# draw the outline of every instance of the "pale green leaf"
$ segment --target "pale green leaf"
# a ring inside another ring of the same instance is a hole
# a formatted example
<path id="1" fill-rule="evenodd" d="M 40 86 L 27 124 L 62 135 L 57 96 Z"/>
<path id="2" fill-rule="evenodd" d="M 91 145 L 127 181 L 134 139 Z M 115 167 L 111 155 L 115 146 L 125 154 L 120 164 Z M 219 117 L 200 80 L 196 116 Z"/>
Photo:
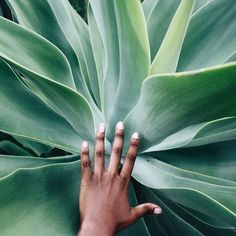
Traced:
<path id="1" fill-rule="evenodd" d="M 159 73 L 170 73 L 175 72 L 177 67 L 180 53 L 183 42 L 189 23 L 192 12 L 194 6 L 195 0 L 182 0 L 175 14 L 166 34 L 163 40 L 159 50 L 154 59 L 151 66 L 150 73 L 151 75 Z"/>
<path id="2" fill-rule="evenodd" d="M 74 89 L 74 83 L 73 78 L 68 61 L 67 62 L 66 58 L 55 46 L 45 39 L 34 33 L 10 21 L 0 17 L 0 56 L 26 71 L 51 79 L 64 84 Z"/>
<path id="3" fill-rule="evenodd" d="M 219 0 L 214 0 L 207 4 L 198 11 L 192 16 L 186 36 L 180 56 L 180 59 L 177 70 L 180 71 L 185 71 L 198 69 L 216 65 L 224 63 L 235 51 L 236 49 L 236 4 L 235 0 L 229 0 L 225 1 Z"/>
<path id="4" fill-rule="evenodd" d="M 153 60 L 157 53 L 161 45 L 169 26 L 179 5 L 181 1 L 182 0 L 145 0 L 142 5 L 143 6 L 143 10 L 146 18 L 148 34 L 150 46 L 151 58 Z"/>
<path id="5" fill-rule="evenodd" d="M 160 200 L 160 198 L 155 195 L 151 190 L 151 189 L 142 185 L 135 181 L 134 185 L 137 196 L 139 200 L 139 202 L 143 203 L 148 202 L 152 202 L 160 206 L 162 210 L 163 211 L 161 215 L 157 216 L 149 215 L 145 216 L 144 219 L 151 235 L 158 235 L 162 236 L 173 235 L 180 235 L 184 236 L 193 235 L 202 235 L 197 229 L 192 226 L 186 221 L 180 217 L 172 210 L 172 207 L 170 207 Z"/>
<path id="6" fill-rule="evenodd" d="M 82 139 L 66 120 L 57 114 L 37 98 L 26 86 L 21 83 L 8 65 L 1 60 L 0 61 L 0 66 L 1 70 L 0 83 L 1 88 L 0 93 L 1 103 L 5 105 L 0 106 L 1 111 L 0 114 L 0 130 L 15 135 L 58 147 L 70 151 L 79 152 L 79 148 L 81 144 Z"/>
<path id="7" fill-rule="evenodd" d="M 99 33 L 99 37 L 101 37 L 105 49 L 104 76 L 104 88 L 105 98 L 104 102 L 105 114 L 108 125 L 108 137 L 111 138 L 111 133 L 113 133 L 113 128 L 118 119 L 122 120 L 137 101 L 139 94 L 141 83 L 148 74 L 150 61 L 148 41 L 145 20 L 139 0 L 129 1 L 92 1 L 90 2 L 94 17 L 92 20 L 96 20 L 96 24 L 92 24 L 96 28 L 95 33 Z M 124 103 L 119 102 L 121 99 L 127 101 Z M 90 27 L 91 36 L 94 33 Z M 138 30 L 136 27 L 137 23 L 139 26 Z M 93 35 L 93 39 L 97 36 Z M 128 10 L 132 8 L 132 11 Z"/>
<path id="8" fill-rule="evenodd" d="M 160 196 L 164 196 L 169 199 L 208 216 L 204 221 L 217 227 L 232 229 L 234 228 L 236 217 L 236 206 L 234 201 L 236 194 L 236 183 L 206 176 L 176 168 L 167 164 L 163 163 L 152 158 L 148 158 L 148 161 L 141 157 L 139 157 L 136 162 L 133 174 L 134 178 L 143 184 L 154 189 Z M 197 215 L 195 216 L 203 219 L 201 215 Z"/>
<path id="9" fill-rule="evenodd" d="M 125 121 L 125 124 L 128 129 L 127 138 L 133 132 L 138 130 L 141 136 L 141 146 L 140 151 L 159 143 L 169 136 L 191 125 L 195 125 L 226 117 L 234 116 L 236 113 L 236 109 L 234 105 L 236 101 L 235 93 L 236 85 L 236 63 L 213 68 L 191 72 L 166 75 L 158 75 L 150 77 L 143 82 L 140 99 L 134 109 L 130 112 Z"/>
<path id="10" fill-rule="evenodd" d="M 68 1 L 60 0 L 48 0 L 54 11 L 59 23 L 72 46 L 76 54 L 79 61 L 81 70 L 84 78 L 87 82 L 88 87 L 91 88 L 91 93 L 94 97 L 96 102 L 99 107 L 101 106 L 99 84 L 97 75 L 97 71 L 94 59 L 93 53 L 89 36 L 88 26 L 84 21 L 71 6 Z"/>
<path id="11" fill-rule="evenodd" d="M 232 140 L 230 141 L 220 142 L 202 146 L 196 147 L 176 149 L 165 151 L 148 153 L 152 156 L 162 161 L 183 169 L 219 178 L 236 182 L 236 174 L 235 170 L 236 166 L 236 161 L 235 157 L 236 153 L 236 140 Z"/>
<path id="12" fill-rule="evenodd" d="M 75 156 L 70 157 L 63 157 L 51 159 L 35 159 L 23 158 L 16 162 L 16 168 L 14 172 L 0 179 L 0 201 L 5 203 L 0 205 L 0 216 L 2 220 L 0 221 L 1 235 L 6 236 L 17 234 L 18 235 L 34 234 L 35 235 L 74 235 L 78 232 L 80 219 L 79 218 L 78 200 L 80 180 L 80 161 L 71 162 Z M 130 235 L 134 233 L 139 236 L 149 235 L 144 222 L 141 218 L 137 223 L 119 233 L 118 235 Z M 134 191 L 131 184 L 130 189 L 130 203 L 136 205 L 137 202 Z M 10 156 L 7 158 L 13 158 L 8 164 L 8 168 L 11 169 L 14 162 L 13 159 L 19 158 Z M 6 157 L 0 157 L 0 163 L 6 163 Z M 20 168 L 23 164 L 28 168 Z M 10 227 L 13 223 L 15 227 Z"/>
<path id="13" fill-rule="evenodd" d="M 187 147 L 196 146 L 223 141 L 234 139 L 236 138 L 236 117 L 231 117 L 229 118 L 224 118 L 212 121 L 189 126 L 165 138 L 162 142 L 147 149 L 145 152 L 151 152 L 161 150 L 166 150 L 181 147 Z"/>

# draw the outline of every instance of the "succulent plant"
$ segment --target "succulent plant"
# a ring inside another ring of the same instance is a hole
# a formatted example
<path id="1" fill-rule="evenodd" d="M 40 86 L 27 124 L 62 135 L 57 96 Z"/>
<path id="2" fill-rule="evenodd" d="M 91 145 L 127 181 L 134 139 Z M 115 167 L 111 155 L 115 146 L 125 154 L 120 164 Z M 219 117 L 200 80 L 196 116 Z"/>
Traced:
<path id="1" fill-rule="evenodd" d="M 141 4 L 140 0 L 90 0 L 87 14 L 88 24 L 81 18 L 67 0 L 7 0 L 13 14 L 13 22 L 0 16 L 0 129 L 3 133 L 0 139 L 0 150 L 8 155 L 0 155 L 0 236 L 23 235 L 75 235 L 79 227 L 78 195 L 80 180 L 80 160 L 79 156 L 81 141 L 86 140 L 93 144 L 96 128 L 100 122 L 106 123 L 106 154 L 108 159 L 116 122 L 122 120 L 125 126 L 125 154 L 130 134 L 137 130 L 142 138 L 130 186 L 130 204 L 150 201 L 161 205 L 164 214 L 160 217 L 148 216 L 118 234 L 128 235 L 236 235 L 236 62 L 236 0 L 144 0 Z"/>

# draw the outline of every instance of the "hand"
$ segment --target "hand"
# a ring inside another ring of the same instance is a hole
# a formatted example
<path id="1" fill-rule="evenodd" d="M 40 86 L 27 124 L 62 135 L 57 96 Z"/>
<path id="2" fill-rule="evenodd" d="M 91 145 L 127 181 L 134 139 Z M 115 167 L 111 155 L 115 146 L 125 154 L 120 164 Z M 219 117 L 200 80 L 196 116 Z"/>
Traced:
<path id="1" fill-rule="evenodd" d="M 139 218 L 148 213 L 155 214 L 160 214 L 162 211 L 160 207 L 151 203 L 142 204 L 133 208 L 129 206 L 128 197 L 128 186 L 136 157 L 138 149 L 139 140 L 139 136 L 136 131 L 132 136 L 129 148 L 122 168 L 119 174 L 118 170 L 122 154 L 124 139 L 124 127 L 122 122 L 118 122 L 116 126 L 115 136 L 110 158 L 108 169 L 105 169 L 104 162 L 105 162 L 104 157 L 105 148 L 104 146 L 105 128 L 104 124 L 101 124 L 96 135 L 94 165 L 94 171 L 92 172 L 89 154 L 89 146 L 87 142 L 83 142 L 81 149 L 81 160 L 82 176 L 79 201 L 81 221 L 81 227 L 78 235 L 83 236 L 83 235 L 90 236 L 98 234 L 105 236 L 109 236 L 113 235 L 118 231 L 136 222 Z"/>

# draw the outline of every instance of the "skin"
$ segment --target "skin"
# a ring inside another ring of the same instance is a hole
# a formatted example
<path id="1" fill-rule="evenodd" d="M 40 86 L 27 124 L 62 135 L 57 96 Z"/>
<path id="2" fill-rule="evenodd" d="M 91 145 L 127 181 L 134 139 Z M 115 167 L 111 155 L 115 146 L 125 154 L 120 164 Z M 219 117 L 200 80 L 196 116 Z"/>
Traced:
<path id="1" fill-rule="evenodd" d="M 91 164 L 89 154 L 89 146 L 87 142 L 83 142 L 81 149 L 81 159 L 82 177 L 80 191 L 79 201 L 81 221 L 81 226 L 77 236 L 92 236 L 97 234 L 105 236 L 111 236 L 137 221 L 138 219 L 146 214 L 161 214 L 162 212 L 161 208 L 157 205 L 152 203 L 145 203 L 132 208 L 129 204 L 128 197 L 128 186 L 138 150 L 139 141 L 139 134 L 136 132 L 131 136 L 129 148 L 121 171 L 118 171 L 122 153 L 124 140 L 124 126 L 122 122 L 118 122 L 116 126 L 114 140 L 111 152 L 110 160 L 108 168 L 106 169 L 104 164 L 105 162 L 104 158 L 105 148 L 104 144 L 105 130 L 104 124 L 101 124 L 96 134 L 94 165 L 94 170 L 91 169 Z"/>

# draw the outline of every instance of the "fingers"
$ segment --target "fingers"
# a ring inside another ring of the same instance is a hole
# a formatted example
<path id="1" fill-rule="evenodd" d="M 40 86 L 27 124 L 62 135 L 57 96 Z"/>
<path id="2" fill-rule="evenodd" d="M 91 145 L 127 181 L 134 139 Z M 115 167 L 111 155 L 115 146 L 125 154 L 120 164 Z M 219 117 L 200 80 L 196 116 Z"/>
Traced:
<path id="1" fill-rule="evenodd" d="M 160 215 L 162 213 L 162 209 L 157 205 L 152 203 L 146 203 L 139 205 L 133 208 L 131 208 L 131 221 L 133 222 L 137 221 L 140 217 L 142 217 L 147 214 L 153 214 Z"/>
<path id="2" fill-rule="evenodd" d="M 128 180 L 129 182 L 134 165 L 134 164 L 138 150 L 139 140 L 139 135 L 136 131 L 132 136 L 130 141 L 130 145 L 125 159 L 124 164 L 121 171 L 120 176 Z"/>
<path id="3" fill-rule="evenodd" d="M 124 136 L 124 128 L 123 121 L 122 123 L 121 121 L 117 123 L 115 131 L 115 136 L 112 148 L 110 160 L 108 168 L 108 172 L 113 173 L 113 174 L 118 173 L 118 170 L 121 157 L 123 148 Z"/>
<path id="4" fill-rule="evenodd" d="M 82 177 L 83 177 L 85 181 L 90 179 L 92 175 L 91 164 L 89 156 L 89 146 L 88 141 L 87 143 L 86 141 L 82 143 L 81 148 L 81 161 Z"/>
<path id="5" fill-rule="evenodd" d="M 101 175 L 104 169 L 104 161 L 105 147 L 104 143 L 105 131 L 105 125 L 102 123 L 101 123 L 98 130 L 96 134 L 95 149 L 94 167 L 94 174 L 98 175 L 99 176 Z"/>

